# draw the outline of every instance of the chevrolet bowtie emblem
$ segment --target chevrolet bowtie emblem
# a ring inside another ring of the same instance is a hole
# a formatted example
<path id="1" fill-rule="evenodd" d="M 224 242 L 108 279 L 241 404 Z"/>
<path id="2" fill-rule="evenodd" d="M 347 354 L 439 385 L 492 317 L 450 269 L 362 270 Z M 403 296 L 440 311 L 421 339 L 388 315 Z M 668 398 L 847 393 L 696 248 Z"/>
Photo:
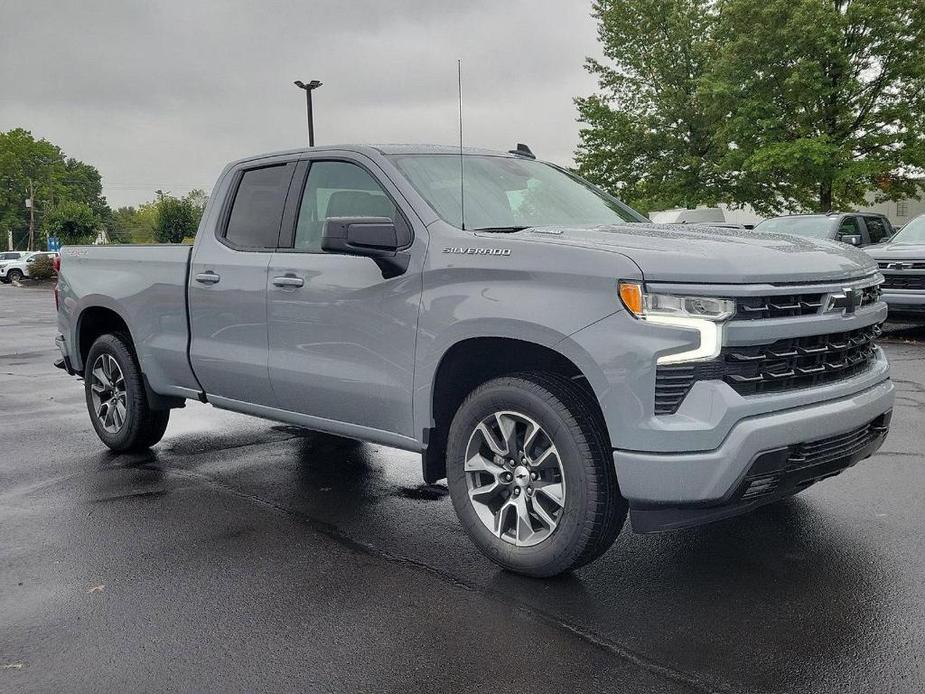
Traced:
<path id="1" fill-rule="evenodd" d="M 863 299 L 863 291 L 860 287 L 842 288 L 842 293 L 831 295 L 826 312 L 833 312 L 842 308 L 845 314 L 853 314 L 861 304 Z"/>

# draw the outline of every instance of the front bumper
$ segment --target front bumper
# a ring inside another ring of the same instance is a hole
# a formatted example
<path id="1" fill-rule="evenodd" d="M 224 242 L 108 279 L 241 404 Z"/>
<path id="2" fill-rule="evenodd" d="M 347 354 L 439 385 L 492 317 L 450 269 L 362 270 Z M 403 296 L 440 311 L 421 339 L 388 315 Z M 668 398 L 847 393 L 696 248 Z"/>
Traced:
<path id="1" fill-rule="evenodd" d="M 884 289 L 882 299 L 887 303 L 889 310 L 889 319 L 900 319 L 905 318 L 913 320 L 925 320 L 925 291 L 913 290 L 898 290 Z"/>
<path id="2" fill-rule="evenodd" d="M 662 453 L 616 450 L 613 455 L 622 492 L 629 502 L 634 530 L 644 532 L 694 525 L 734 515 L 794 492 L 822 477 L 830 476 L 874 453 L 885 437 L 894 398 L 894 385 L 888 379 L 849 397 L 743 419 L 733 427 L 720 446 L 711 450 L 682 453 Z M 789 461 L 790 452 L 798 446 L 812 446 L 816 442 L 847 436 L 871 426 L 882 427 L 874 437 L 828 461 L 835 469 L 808 470 L 791 478 L 788 483 L 777 487 L 775 493 L 743 498 L 747 479 L 759 479 L 763 469 L 777 462 L 785 468 L 795 468 Z"/>

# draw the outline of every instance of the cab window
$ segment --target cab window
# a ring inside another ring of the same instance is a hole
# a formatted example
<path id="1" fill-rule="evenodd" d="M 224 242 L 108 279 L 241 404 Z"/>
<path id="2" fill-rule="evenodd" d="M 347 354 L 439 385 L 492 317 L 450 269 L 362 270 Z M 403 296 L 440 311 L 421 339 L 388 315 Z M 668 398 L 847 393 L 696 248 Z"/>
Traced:
<path id="1" fill-rule="evenodd" d="M 384 217 L 396 222 L 398 215 L 395 205 L 377 181 L 363 168 L 355 164 L 337 161 L 319 161 L 311 164 L 302 197 L 294 239 L 294 249 L 309 252 L 320 252 L 323 227 L 326 219 L 337 217 Z"/>
<path id="2" fill-rule="evenodd" d="M 277 245 L 282 216 L 289 184 L 294 170 L 294 164 L 282 164 L 246 170 L 241 175 L 228 218 L 224 238 L 228 245 L 242 249 L 274 249 Z"/>
<path id="3" fill-rule="evenodd" d="M 870 238 L 870 242 L 874 244 L 887 240 L 890 236 L 890 232 L 887 228 L 884 219 L 877 217 L 865 217 L 865 222 Z"/>
<path id="4" fill-rule="evenodd" d="M 837 237 L 840 241 L 843 237 L 850 236 L 862 236 L 859 222 L 856 217 L 845 217 L 841 222 L 837 233 Z"/>

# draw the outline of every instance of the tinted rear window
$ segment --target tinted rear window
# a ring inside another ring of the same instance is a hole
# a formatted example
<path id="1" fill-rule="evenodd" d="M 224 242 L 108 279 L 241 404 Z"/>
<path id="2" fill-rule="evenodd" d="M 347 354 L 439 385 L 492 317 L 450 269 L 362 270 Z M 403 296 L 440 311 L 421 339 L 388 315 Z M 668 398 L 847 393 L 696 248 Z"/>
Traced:
<path id="1" fill-rule="evenodd" d="M 242 248 L 275 248 L 278 241 L 279 230 L 288 188 L 294 166 L 289 164 L 283 164 L 244 171 L 235 195 L 225 234 L 226 240 L 233 245 Z"/>

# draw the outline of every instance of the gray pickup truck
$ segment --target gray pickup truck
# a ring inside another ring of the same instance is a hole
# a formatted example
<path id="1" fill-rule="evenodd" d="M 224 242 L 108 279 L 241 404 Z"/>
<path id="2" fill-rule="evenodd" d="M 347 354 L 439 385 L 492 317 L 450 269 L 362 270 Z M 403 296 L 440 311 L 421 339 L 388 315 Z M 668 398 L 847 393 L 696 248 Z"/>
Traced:
<path id="1" fill-rule="evenodd" d="M 912 220 L 887 242 L 866 248 L 865 251 L 877 261 L 885 280 L 882 285 L 883 297 L 889 308 L 889 317 L 894 320 L 925 323 L 925 214 Z"/>
<path id="2" fill-rule="evenodd" d="M 337 146 L 277 153 L 234 162 L 220 175 L 192 246 L 68 247 L 63 250 L 58 291 L 61 368 L 83 377 L 90 419 L 102 442 L 116 451 L 138 450 L 160 441 L 172 409 L 193 398 L 216 407 L 421 453 L 425 481 L 446 479 L 456 513 L 475 544 L 491 559 L 509 569 L 535 576 L 550 576 L 592 561 L 611 546 L 629 514 L 636 532 L 681 528 L 732 516 L 795 493 L 873 454 L 886 436 L 895 394 L 884 353 L 874 344 L 888 309 L 880 299 L 881 276 L 873 259 L 846 245 L 780 234 L 652 224 L 622 203 L 559 167 L 536 160 L 522 148 L 510 153 L 417 146 Z"/>

